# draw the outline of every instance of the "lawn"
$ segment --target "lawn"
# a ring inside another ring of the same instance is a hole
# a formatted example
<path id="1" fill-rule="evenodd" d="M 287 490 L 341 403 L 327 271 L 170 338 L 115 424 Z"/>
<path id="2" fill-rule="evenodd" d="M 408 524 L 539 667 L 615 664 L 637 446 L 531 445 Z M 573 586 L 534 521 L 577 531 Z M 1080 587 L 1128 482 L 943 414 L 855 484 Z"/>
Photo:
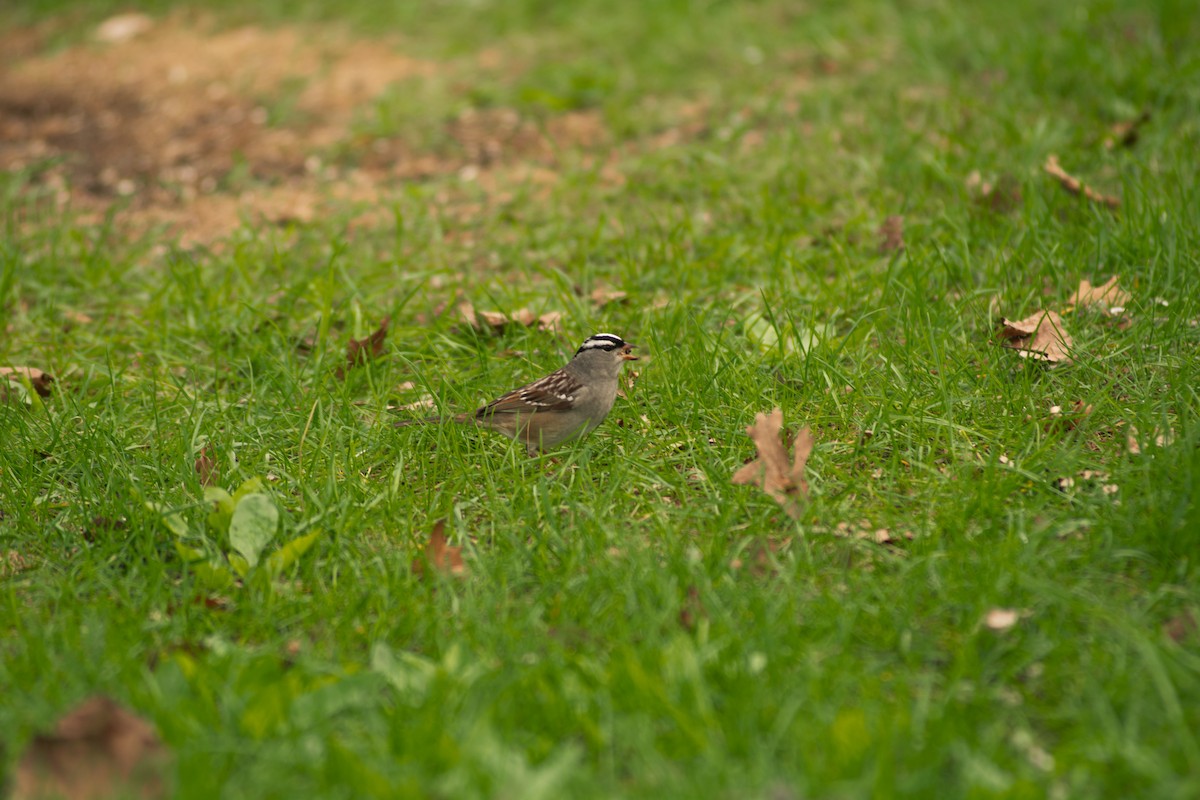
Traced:
<path id="1" fill-rule="evenodd" d="M 809 2 L 578 2 L 119 3 L 42 0 L 0 8 L 0 13 L 0 365 L 37 370 L 0 376 L 0 776 L 23 786 L 25 755 L 77 704 L 101 694 L 154 726 L 169 797 L 1196 798 L 1200 780 L 1200 16 L 1177 0 Z M 396 428 L 396 420 L 469 410 L 563 364 L 586 336 L 609 330 L 639 345 L 613 412 L 592 436 L 535 458 L 502 436 L 451 422 Z M 757 454 L 746 426 L 779 407 L 788 441 L 807 425 L 815 442 L 799 489 L 781 498 L 730 478 Z M 1071 344 L 1058 362 L 1002 337 L 1003 322 L 1057 311 Z"/>

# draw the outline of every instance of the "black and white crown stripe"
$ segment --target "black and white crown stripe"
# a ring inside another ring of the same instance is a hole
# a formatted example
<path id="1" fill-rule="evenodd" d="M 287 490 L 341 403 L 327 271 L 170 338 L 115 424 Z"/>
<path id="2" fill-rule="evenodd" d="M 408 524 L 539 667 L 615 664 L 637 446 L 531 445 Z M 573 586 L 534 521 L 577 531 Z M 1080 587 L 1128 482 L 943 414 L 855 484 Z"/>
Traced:
<path id="1" fill-rule="evenodd" d="M 587 350 L 596 349 L 602 349 L 608 352 L 624 347 L 627 343 L 617 335 L 606 333 L 600 333 L 590 337 L 583 342 L 576 355 Z"/>

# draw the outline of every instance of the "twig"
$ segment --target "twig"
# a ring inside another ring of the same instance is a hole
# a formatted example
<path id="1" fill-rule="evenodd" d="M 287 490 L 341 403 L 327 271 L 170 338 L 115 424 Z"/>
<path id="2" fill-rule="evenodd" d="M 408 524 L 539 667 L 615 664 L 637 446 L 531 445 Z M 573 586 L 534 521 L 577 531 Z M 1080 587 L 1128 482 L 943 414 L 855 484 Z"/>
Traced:
<path id="1" fill-rule="evenodd" d="M 1056 155 L 1050 154 L 1042 168 L 1045 172 L 1055 178 L 1069 193 L 1082 196 L 1091 201 L 1102 204 L 1113 210 L 1120 209 L 1120 199 L 1114 196 L 1101 194 L 1066 172 L 1059 163 Z"/>

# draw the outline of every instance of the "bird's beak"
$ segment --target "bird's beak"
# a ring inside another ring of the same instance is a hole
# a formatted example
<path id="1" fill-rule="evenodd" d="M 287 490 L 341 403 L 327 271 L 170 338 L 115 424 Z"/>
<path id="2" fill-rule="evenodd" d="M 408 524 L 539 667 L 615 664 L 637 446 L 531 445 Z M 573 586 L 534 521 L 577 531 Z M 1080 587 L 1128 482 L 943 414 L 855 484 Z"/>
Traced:
<path id="1" fill-rule="evenodd" d="M 633 361 L 638 360 L 638 356 L 632 354 L 632 349 L 636 346 L 627 343 L 625 348 L 622 351 L 621 356 L 622 360 L 629 361 Z"/>

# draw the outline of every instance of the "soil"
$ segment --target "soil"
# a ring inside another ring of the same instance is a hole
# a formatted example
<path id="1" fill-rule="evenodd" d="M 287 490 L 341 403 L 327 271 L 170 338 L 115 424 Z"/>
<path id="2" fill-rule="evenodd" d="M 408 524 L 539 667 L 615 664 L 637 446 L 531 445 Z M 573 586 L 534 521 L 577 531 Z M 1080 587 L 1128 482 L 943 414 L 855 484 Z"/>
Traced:
<path id="1" fill-rule="evenodd" d="M 471 110 L 440 123 L 449 146 L 425 153 L 398 138 L 366 138 L 353 125 L 383 92 L 398 82 L 436 77 L 445 66 L 405 55 L 397 41 L 355 39 L 327 31 L 248 27 L 228 31 L 182 15 L 160 20 L 128 13 L 99 25 L 90 41 L 48 53 L 37 31 L 17 30 L 0 34 L 0 50 L 11 55 L 0 66 L 0 171 L 30 171 L 29 186 L 58 213 L 67 207 L 87 219 L 100 219 L 113 209 L 122 228 L 135 234 L 162 227 L 185 245 L 210 242 L 227 235 L 245 221 L 307 222 L 336 200 L 378 202 L 407 183 L 456 173 L 494 189 L 511 180 L 549 184 L 555 180 L 556 153 L 563 147 L 598 151 L 610 142 L 598 113 L 566 113 L 536 124 L 510 109 Z M 267 109 L 288 97 L 290 113 L 275 121 Z M 352 154 L 347 165 L 328 156 L 339 149 Z"/>

